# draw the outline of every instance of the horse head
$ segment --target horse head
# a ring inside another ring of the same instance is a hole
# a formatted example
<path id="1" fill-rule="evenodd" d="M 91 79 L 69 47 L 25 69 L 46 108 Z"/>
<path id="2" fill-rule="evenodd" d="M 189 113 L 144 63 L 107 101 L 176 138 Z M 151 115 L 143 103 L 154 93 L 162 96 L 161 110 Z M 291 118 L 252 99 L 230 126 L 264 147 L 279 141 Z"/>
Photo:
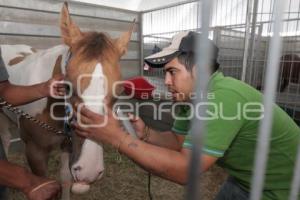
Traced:
<path id="1" fill-rule="evenodd" d="M 118 39 L 113 39 L 109 36 L 103 33 L 95 32 L 82 32 L 76 24 L 72 20 L 69 14 L 67 3 L 65 3 L 62 10 L 60 24 L 62 37 L 63 41 L 69 48 L 71 55 L 66 68 L 66 79 L 70 82 L 73 87 L 73 94 L 70 101 L 73 106 L 75 104 L 84 105 L 93 111 L 100 114 L 104 114 L 104 107 L 112 105 L 114 82 L 121 80 L 121 74 L 119 61 L 122 55 L 126 53 L 133 29 L 133 25 L 129 31 L 124 33 Z M 103 149 L 101 145 L 88 139 L 81 138 L 73 134 L 72 139 L 73 146 L 71 159 L 70 163 L 70 167 L 73 178 L 77 183 L 76 188 L 73 184 L 72 192 L 80 192 L 85 189 L 85 184 L 89 185 L 91 183 L 101 178 L 104 170 Z"/>

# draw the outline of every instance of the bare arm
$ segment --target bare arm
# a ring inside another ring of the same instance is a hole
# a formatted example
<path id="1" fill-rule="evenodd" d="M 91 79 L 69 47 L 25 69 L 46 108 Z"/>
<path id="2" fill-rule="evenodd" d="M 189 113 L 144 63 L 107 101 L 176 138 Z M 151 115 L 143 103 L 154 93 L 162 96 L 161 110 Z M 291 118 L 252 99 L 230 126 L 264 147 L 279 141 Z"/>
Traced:
<path id="1" fill-rule="evenodd" d="M 131 114 L 129 114 L 129 116 L 139 138 L 148 143 L 162 147 L 163 147 L 171 149 L 178 151 L 181 149 L 183 141 L 184 141 L 184 136 L 180 136 L 176 134 L 171 131 L 165 131 L 163 132 L 157 131 L 145 125 L 145 123 L 138 117 Z"/>
<path id="2" fill-rule="evenodd" d="M 60 195 L 61 188 L 59 184 L 55 181 L 51 181 L 51 183 L 46 185 L 38 190 L 31 192 L 33 189 L 42 184 L 50 181 L 49 179 L 39 177 L 32 174 L 24 168 L 14 164 L 8 162 L 3 160 L 0 160 L 0 185 L 4 185 L 13 188 L 17 189 L 23 192 L 29 200 L 42 200 L 58 198 Z"/>
<path id="3" fill-rule="evenodd" d="M 81 123 L 87 125 L 103 124 L 107 116 L 107 123 L 104 127 L 90 126 L 81 126 L 78 122 L 74 124 L 77 133 L 81 136 L 90 138 L 98 142 L 107 143 L 112 145 L 139 165 L 145 169 L 161 177 L 175 182 L 181 184 L 185 184 L 187 181 L 187 173 L 190 156 L 190 150 L 184 149 L 178 151 L 150 144 L 138 139 L 133 138 L 121 128 L 119 122 L 113 116 L 111 110 L 108 110 L 108 115 L 103 116 L 95 113 L 83 107 L 80 111 L 81 117 Z M 201 172 L 205 171 L 216 162 L 217 158 L 203 154 L 202 158 Z"/>
<path id="4" fill-rule="evenodd" d="M 121 144 L 119 148 L 121 152 L 130 158 L 135 162 L 145 169 L 161 177 L 180 184 L 187 184 L 187 173 L 189 164 L 190 154 L 190 150 L 186 149 L 182 149 L 181 151 L 175 151 L 145 143 L 141 141 L 133 139 L 132 137 L 128 136 Z M 211 166 L 216 162 L 217 158 L 203 154 L 201 162 L 201 172 L 205 172 Z"/>
<path id="5" fill-rule="evenodd" d="M 63 76 L 62 75 L 58 75 L 48 81 L 42 83 L 29 86 L 22 86 L 14 85 L 7 81 L 0 82 L 0 97 L 4 98 L 5 100 L 14 105 L 19 105 L 29 103 L 42 98 L 44 97 L 56 95 L 56 96 L 60 96 L 64 94 L 65 89 L 63 84 L 57 82 L 63 80 Z"/>
<path id="6" fill-rule="evenodd" d="M 19 86 L 11 84 L 7 81 L 0 83 L 0 95 L 6 100 L 10 103 L 14 105 L 18 105 L 31 102 L 42 98 L 46 96 L 47 96 L 44 84 L 40 84 L 29 86 Z"/>
<path id="7" fill-rule="evenodd" d="M 181 150 L 183 141 L 184 141 L 184 136 L 180 136 L 176 134 L 171 131 L 167 131 L 161 132 L 149 128 L 149 135 L 145 142 L 162 147 L 168 148 L 171 149 L 178 151 Z"/>

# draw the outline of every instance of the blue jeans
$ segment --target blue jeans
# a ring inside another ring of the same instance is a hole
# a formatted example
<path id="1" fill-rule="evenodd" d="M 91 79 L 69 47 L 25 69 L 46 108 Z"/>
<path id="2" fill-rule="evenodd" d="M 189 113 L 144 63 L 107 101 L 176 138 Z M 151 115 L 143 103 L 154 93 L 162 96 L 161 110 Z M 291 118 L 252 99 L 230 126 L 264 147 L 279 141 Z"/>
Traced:
<path id="1" fill-rule="evenodd" d="M 248 200 L 249 198 L 249 193 L 240 187 L 236 181 L 233 177 L 229 177 L 221 187 L 221 188 L 215 199 L 216 200 Z"/>
<path id="2" fill-rule="evenodd" d="M 1 138 L 0 139 L 0 160 L 7 160 L 5 152 L 3 146 Z M 7 199 L 6 188 L 7 187 L 1 186 L 0 187 L 0 200 L 5 200 Z"/>

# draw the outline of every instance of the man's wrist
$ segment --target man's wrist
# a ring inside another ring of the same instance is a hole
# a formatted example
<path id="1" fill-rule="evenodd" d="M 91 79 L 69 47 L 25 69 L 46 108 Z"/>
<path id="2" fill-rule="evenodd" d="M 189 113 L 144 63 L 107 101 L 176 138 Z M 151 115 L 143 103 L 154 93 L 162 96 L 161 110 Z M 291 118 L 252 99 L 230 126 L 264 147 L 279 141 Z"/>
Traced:
<path id="1" fill-rule="evenodd" d="M 122 134 L 121 134 L 111 142 L 111 145 L 118 151 L 121 145 L 129 134 L 127 132 L 123 131 L 122 130 Z"/>
<path id="2" fill-rule="evenodd" d="M 21 169 L 21 176 L 23 176 L 23 178 L 21 179 L 25 180 L 21 183 L 23 184 L 19 186 L 20 192 L 21 190 L 24 194 L 28 194 L 29 193 L 34 181 L 32 180 L 35 179 L 34 175 L 30 173 L 30 172 L 25 169 Z"/>
<path id="3" fill-rule="evenodd" d="M 143 137 L 140 139 L 143 140 L 144 142 L 148 142 L 150 135 L 151 130 L 149 126 L 146 125 L 143 131 Z"/>
<path id="4" fill-rule="evenodd" d="M 47 82 L 44 82 L 37 85 L 39 93 L 39 94 L 41 98 L 50 96 L 50 92 L 48 86 L 47 87 Z"/>

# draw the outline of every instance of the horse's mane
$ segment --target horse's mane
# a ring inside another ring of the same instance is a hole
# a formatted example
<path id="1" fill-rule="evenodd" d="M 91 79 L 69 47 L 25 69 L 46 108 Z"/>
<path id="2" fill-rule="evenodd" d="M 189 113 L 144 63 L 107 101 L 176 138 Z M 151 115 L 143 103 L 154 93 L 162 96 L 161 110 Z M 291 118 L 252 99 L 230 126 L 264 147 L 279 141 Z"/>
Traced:
<path id="1" fill-rule="evenodd" d="M 81 40 L 78 41 L 75 47 L 75 48 L 80 49 L 81 57 L 85 59 L 91 60 L 96 58 L 97 59 L 101 60 L 106 56 L 104 55 L 110 54 L 116 51 L 116 49 L 110 38 L 105 34 L 104 33 L 90 32 L 86 32 L 84 36 Z"/>

